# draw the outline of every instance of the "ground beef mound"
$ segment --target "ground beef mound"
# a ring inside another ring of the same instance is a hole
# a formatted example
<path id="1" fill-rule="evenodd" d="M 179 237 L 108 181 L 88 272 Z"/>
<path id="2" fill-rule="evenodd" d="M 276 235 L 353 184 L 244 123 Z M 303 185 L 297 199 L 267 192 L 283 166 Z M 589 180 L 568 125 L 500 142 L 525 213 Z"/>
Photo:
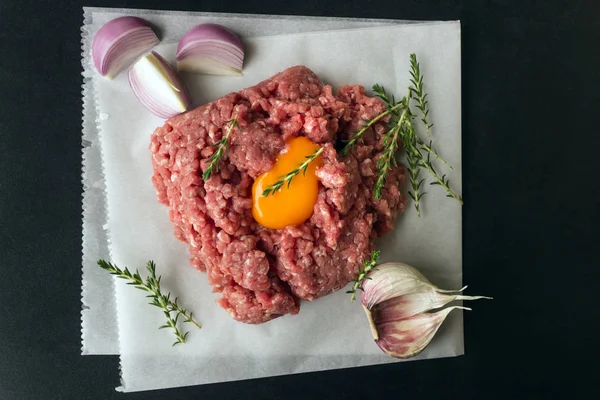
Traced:
<path id="1" fill-rule="evenodd" d="M 405 168 L 398 166 L 391 169 L 380 199 L 374 201 L 372 193 L 376 172 L 376 163 L 382 149 L 385 121 L 373 125 L 348 156 L 343 157 L 335 150 L 369 119 L 385 110 L 385 104 L 378 99 L 367 96 L 362 86 L 343 86 L 336 95 L 308 68 L 296 65 L 257 85 L 225 96 L 215 101 L 170 119 L 153 133 L 150 146 L 154 171 L 152 179 L 160 202 L 168 206 L 177 238 L 190 244 L 191 264 L 206 273 L 215 291 L 222 293 L 218 303 L 237 320 L 248 323 L 261 323 L 286 314 L 298 314 L 301 299 L 312 300 L 340 289 L 356 277 L 358 264 L 369 255 L 375 238 L 392 230 L 398 213 L 404 210 L 406 202 L 399 189 L 405 178 Z M 303 135 L 324 147 L 322 167 L 316 172 L 320 180 L 319 194 L 312 217 L 303 224 L 278 230 L 263 229 L 252 217 L 251 189 L 255 178 L 272 168 L 276 157 L 285 146 L 286 139 Z M 240 126 L 232 131 L 229 150 L 220 163 L 218 171 L 204 182 L 202 175 L 215 148 L 214 144 L 221 140 L 235 115 Z"/>

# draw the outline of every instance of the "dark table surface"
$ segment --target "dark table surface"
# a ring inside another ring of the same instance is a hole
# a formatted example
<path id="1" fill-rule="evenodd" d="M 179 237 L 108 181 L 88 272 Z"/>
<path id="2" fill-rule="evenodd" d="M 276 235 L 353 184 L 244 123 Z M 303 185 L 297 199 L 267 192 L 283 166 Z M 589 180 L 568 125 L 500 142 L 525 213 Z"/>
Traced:
<path id="1" fill-rule="evenodd" d="M 598 346 L 598 242 L 592 238 L 599 224 L 600 191 L 597 181 L 600 140 L 597 118 L 600 105 L 600 1 L 453 1 L 449 0 L 277 1 L 158 1 L 0 0 L 0 338 L 0 399 L 93 399 L 126 398 L 145 399 L 196 398 L 209 399 L 394 398 L 510 398 L 518 394 L 526 398 L 598 398 L 597 370 Z M 81 121 L 80 30 L 83 5 L 230 12 L 414 19 L 461 19 L 463 39 L 463 63 L 464 279 L 474 291 L 496 297 L 465 316 L 465 357 L 387 365 L 123 395 L 113 391 L 120 381 L 117 356 L 81 356 L 80 328 L 81 234 Z"/>

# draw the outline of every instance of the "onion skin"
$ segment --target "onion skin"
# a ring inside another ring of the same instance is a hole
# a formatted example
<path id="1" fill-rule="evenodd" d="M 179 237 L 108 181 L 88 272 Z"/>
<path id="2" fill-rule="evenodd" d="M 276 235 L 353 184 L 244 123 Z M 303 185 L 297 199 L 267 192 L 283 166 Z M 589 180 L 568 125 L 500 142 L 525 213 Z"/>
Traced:
<path id="1" fill-rule="evenodd" d="M 159 40 L 147 21 L 137 17 L 124 16 L 112 20 L 103 25 L 94 36 L 92 47 L 92 59 L 96 68 L 101 75 L 112 79 L 132 64 L 142 55 L 146 53 L 159 43 Z"/>
<path id="2" fill-rule="evenodd" d="M 242 53 L 244 50 L 243 43 L 237 35 L 228 29 L 220 25 L 207 23 L 195 26 L 186 32 L 183 36 L 178 45 L 177 54 L 184 52 L 192 44 L 199 38 L 206 40 L 224 41 L 230 43 L 238 48 Z"/>
<path id="3" fill-rule="evenodd" d="M 153 51 L 143 57 L 130 68 L 128 76 L 131 89 L 138 100 L 152 113 L 162 118 L 167 119 L 186 111 L 191 106 L 191 97 L 187 89 L 183 84 L 177 74 L 165 59 L 157 53 Z"/>
<path id="4" fill-rule="evenodd" d="M 185 33 L 178 45 L 176 56 L 177 62 L 178 70 L 197 73 L 217 75 L 241 75 L 244 58 L 244 50 L 243 43 L 237 35 L 228 29 L 220 25 L 214 24 L 202 24 L 194 27 Z"/>

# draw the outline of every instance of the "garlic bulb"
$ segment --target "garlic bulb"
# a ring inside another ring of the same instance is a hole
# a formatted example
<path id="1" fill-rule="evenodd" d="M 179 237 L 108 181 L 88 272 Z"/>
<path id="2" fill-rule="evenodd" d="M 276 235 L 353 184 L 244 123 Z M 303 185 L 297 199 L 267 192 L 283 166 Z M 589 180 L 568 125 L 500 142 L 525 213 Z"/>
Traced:
<path id="1" fill-rule="evenodd" d="M 362 285 L 361 301 L 369 321 L 373 337 L 378 346 L 388 355 L 398 358 L 409 358 L 418 354 L 428 345 L 443 322 L 450 312 L 455 309 L 470 309 L 460 306 L 453 306 L 438 310 L 453 301 L 491 298 L 482 296 L 466 296 L 459 293 L 467 287 L 457 290 L 443 290 L 432 284 L 416 269 L 406 264 L 400 263 L 385 263 L 370 272 Z"/>

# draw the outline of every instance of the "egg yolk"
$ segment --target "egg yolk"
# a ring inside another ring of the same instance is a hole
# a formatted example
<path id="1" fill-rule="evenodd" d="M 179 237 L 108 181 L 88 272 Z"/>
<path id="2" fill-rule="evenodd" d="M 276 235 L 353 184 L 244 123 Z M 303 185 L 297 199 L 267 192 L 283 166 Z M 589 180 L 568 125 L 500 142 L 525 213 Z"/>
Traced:
<path id="1" fill-rule="evenodd" d="M 318 179 L 316 175 L 316 170 L 321 164 L 321 156 L 310 162 L 304 175 L 302 171 L 292 179 L 289 188 L 287 182 L 276 192 L 263 197 L 263 190 L 280 180 L 288 173 L 296 169 L 320 148 L 306 137 L 297 137 L 288 141 L 286 148 L 277 158 L 273 168 L 256 179 L 252 188 L 252 194 L 253 204 L 252 211 L 254 219 L 264 227 L 272 229 L 278 229 L 303 223 L 311 216 L 318 196 Z"/>

